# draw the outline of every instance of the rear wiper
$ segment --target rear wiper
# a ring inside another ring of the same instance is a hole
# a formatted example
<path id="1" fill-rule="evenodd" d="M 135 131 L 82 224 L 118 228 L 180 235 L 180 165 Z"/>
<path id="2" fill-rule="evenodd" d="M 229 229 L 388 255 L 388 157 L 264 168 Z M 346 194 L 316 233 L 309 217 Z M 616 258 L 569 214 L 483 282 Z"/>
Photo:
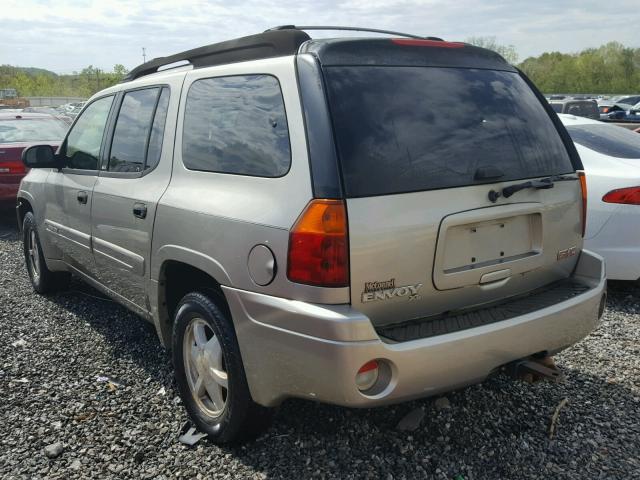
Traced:
<path id="1" fill-rule="evenodd" d="M 562 175 L 556 175 L 538 180 L 534 180 L 528 181 L 518 184 L 511 185 L 502 189 L 502 191 L 491 190 L 488 195 L 490 201 L 495 203 L 499 197 L 509 198 L 514 194 L 522 190 L 529 189 L 549 189 L 554 187 L 554 182 L 567 181 L 577 181 L 579 177 Z"/>

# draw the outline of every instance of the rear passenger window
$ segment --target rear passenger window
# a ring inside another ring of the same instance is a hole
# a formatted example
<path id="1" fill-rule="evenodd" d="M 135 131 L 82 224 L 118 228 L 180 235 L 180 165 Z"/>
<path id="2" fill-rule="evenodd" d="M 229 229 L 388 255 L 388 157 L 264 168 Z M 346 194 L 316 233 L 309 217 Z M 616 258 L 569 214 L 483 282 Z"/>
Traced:
<path id="1" fill-rule="evenodd" d="M 280 177 L 289 170 L 291 153 L 285 110 L 279 82 L 275 77 L 267 75 L 245 75 L 196 80 L 190 88 L 187 97 L 184 121 L 182 155 L 184 164 L 188 169 L 215 172 L 266 177 Z"/>
<path id="2" fill-rule="evenodd" d="M 167 110 L 169 92 L 167 88 L 149 88 L 128 92 L 124 95 L 116 123 L 109 158 L 108 171 L 113 172 L 141 172 L 148 168 L 153 168 L 159 162 L 163 133 Z"/>

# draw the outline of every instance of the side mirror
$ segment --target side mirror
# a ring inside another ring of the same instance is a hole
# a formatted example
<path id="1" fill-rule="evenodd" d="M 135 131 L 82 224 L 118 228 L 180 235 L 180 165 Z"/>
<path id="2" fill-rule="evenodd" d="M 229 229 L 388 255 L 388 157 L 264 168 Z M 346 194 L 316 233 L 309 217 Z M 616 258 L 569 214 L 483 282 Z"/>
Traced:
<path id="1" fill-rule="evenodd" d="M 34 145 L 23 150 L 22 155 L 22 163 L 28 168 L 58 168 L 60 165 L 57 157 L 52 146 L 48 145 Z"/>

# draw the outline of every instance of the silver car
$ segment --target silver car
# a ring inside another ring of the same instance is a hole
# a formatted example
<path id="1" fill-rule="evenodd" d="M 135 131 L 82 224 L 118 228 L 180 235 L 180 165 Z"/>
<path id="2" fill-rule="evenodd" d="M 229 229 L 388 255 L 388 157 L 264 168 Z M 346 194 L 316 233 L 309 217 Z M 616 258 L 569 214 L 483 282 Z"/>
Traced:
<path id="1" fill-rule="evenodd" d="M 27 268 L 36 292 L 64 289 L 73 273 L 154 324 L 161 342 L 172 351 L 178 388 L 192 422 L 216 442 L 228 442 L 254 436 L 268 425 L 272 409 L 290 396 L 352 407 L 369 407 L 424 397 L 478 382 L 505 365 L 548 357 L 576 343 L 595 327 L 605 305 L 605 272 L 602 258 L 583 249 L 586 185 L 579 156 L 555 113 L 524 75 L 493 52 L 462 43 L 415 37 L 311 39 L 302 29 L 286 27 L 154 60 L 135 68 L 124 82 L 91 97 L 56 153 L 50 146 L 34 146 L 22 154 L 31 170 L 20 187 L 17 214 L 23 230 Z"/>

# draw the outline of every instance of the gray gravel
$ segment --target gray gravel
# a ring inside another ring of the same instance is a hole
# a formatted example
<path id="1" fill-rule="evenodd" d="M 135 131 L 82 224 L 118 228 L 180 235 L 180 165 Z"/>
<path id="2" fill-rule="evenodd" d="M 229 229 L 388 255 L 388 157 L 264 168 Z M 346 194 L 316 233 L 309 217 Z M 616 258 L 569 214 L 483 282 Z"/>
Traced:
<path id="1" fill-rule="evenodd" d="M 525 479 L 532 478 L 621 479 L 640 478 L 640 287 L 623 283 L 610 285 L 610 301 L 601 326 L 588 338 L 556 358 L 568 379 L 563 385 L 514 383 L 501 373 L 482 384 L 446 395 L 448 401 L 425 400 L 370 410 L 352 410 L 294 400 L 288 401 L 278 410 L 272 430 L 246 446 L 221 448 L 203 440 L 191 449 L 177 442 L 177 433 L 186 419 L 176 394 L 170 359 L 160 346 L 151 326 L 77 281 L 68 292 L 42 298 L 31 291 L 12 214 L 0 216 L 0 477 L 6 478 L 372 478 Z M 548 438 L 550 417 L 564 397 L 569 401 L 560 411 L 553 441 Z M 418 409 L 408 421 L 418 423 L 403 431 L 395 429 L 401 419 Z"/>

